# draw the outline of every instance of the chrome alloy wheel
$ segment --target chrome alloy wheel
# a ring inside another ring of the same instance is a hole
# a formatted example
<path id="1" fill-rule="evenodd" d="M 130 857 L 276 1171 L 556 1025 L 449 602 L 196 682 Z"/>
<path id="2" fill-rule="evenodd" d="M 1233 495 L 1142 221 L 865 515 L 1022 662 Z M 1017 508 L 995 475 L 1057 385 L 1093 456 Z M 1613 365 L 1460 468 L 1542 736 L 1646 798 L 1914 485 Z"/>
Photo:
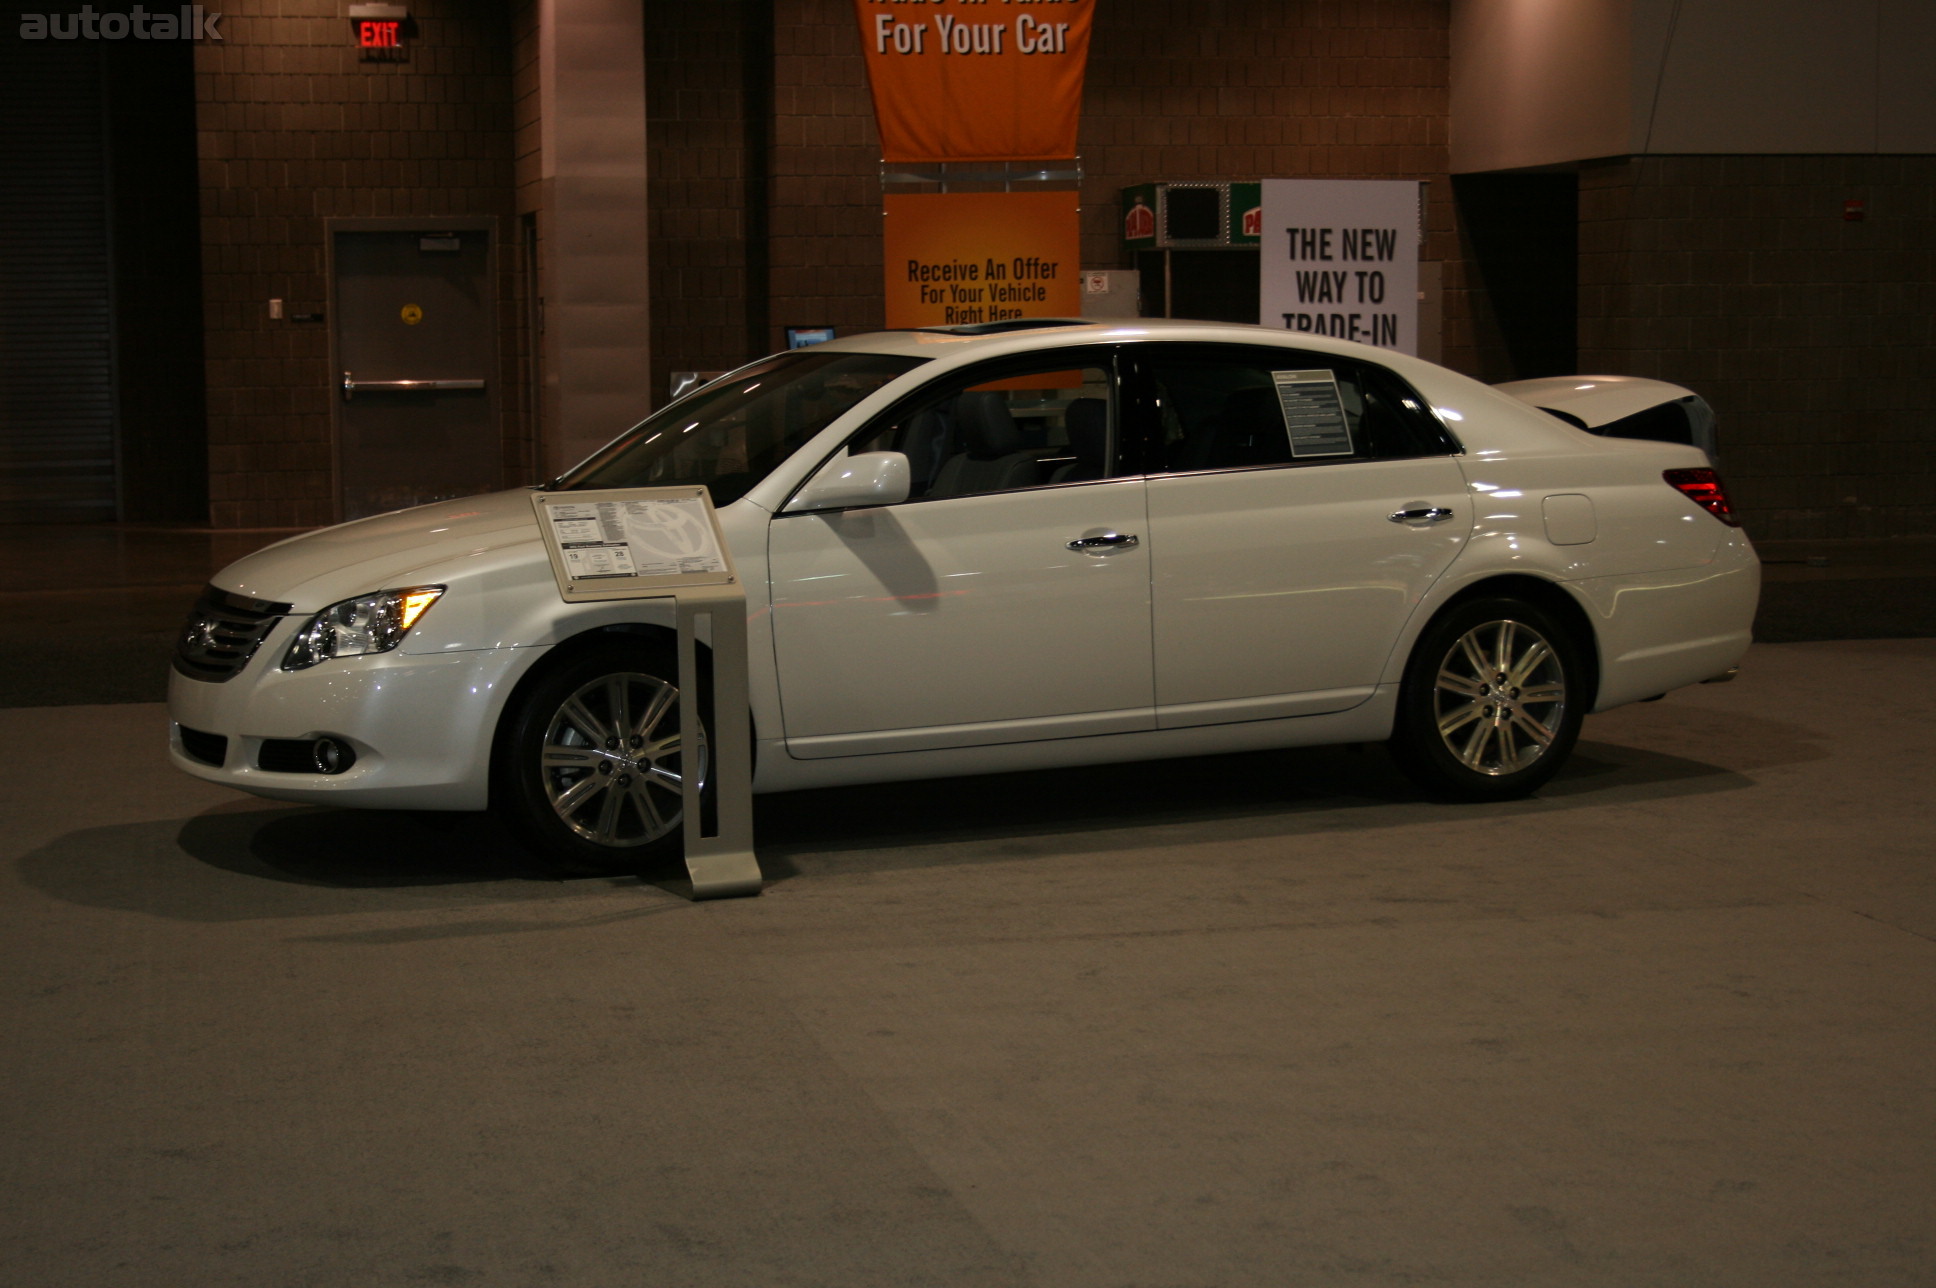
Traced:
<path id="1" fill-rule="evenodd" d="M 1465 632 L 1453 644 L 1439 665 L 1434 687 L 1434 713 L 1438 733 L 1450 755 L 1469 771 L 1499 777 L 1528 769 L 1553 746 L 1566 713 L 1566 676 L 1557 651 L 1540 632 L 1517 620 L 1487 621 Z"/>
<path id="2" fill-rule="evenodd" d="M 545 793 L 558 818 L 577 836 L 604 847 L 645 846 L 672 833 L 682 822 L 685 766 L 677 687 L 653 676 L 634 672 L 615 672 L 601 675 L 574 691 L 557 709 L 546 729 L 538 763 Z M 709 752 L 702 737 L 694 759 L 703 782 Z"/>

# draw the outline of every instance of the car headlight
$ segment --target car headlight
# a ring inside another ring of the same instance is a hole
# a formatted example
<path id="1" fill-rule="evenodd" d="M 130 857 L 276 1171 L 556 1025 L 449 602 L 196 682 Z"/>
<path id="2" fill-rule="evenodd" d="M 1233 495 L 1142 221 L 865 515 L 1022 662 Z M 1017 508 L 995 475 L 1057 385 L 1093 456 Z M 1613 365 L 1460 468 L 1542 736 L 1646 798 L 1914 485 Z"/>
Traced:
<path id="1" fill-rule="evenodd" d="M 382 653 L 398 646 L 415 623 L 446 589 L 440 585 L 373 592 L 331 605 L 312 617 L 299 631 L 281 663 L 281 670 L 290 671 L 305 669 L 333 658 Z"/>

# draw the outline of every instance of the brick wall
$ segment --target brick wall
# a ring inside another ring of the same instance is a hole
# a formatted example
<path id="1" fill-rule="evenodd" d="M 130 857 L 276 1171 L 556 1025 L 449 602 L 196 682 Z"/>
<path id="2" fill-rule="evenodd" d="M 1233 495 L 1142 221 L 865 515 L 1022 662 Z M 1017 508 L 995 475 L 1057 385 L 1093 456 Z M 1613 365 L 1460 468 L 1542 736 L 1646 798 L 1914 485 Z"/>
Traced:
<path id="1" fill-rule="evenodd" d="M 682 6 L 655 16 L 647 42 L 648 192 L 651 256 L 654 391 L 665 391 L 673 370 L 727 370 L 772 346 L 762 309 L 765 269 L 761 241 L 768 122 L 765 62 L 757 54 L 771 43 L 759 31 L 769 5 L 745 0 L 721 0 L 711 4 Z"/>
<path id="2" fill-rule="evenodd" d="M 879 328 L 883 323 L 880 151 L 853 6 L 845 0 L 775 0 L 773 130 L 770 163 L 770 252 L 771 318 L 774 330 L 790 325 L 835 325 L 844 332 Z"/>
<path id="3" fill-rule="evenodd" d="M 513 230 L 510 38 L 504 13 L 446 0 L 411 5 L 420 32 L 408 64 L 359 63 L 342 7 L 322 0 L 240 0 L 223 6 L 223 40 L 196 49 L 212 523 L 232 527 L 314 526 L 334 518 L 328 324 L 269 320 L 265 302 L 282 297 L 291 312 L 322 312 L 327 295 L 324 220 L 331 217 L 496 215 L 507 235 Z M 498 254 L 505 359 L 500 365 L 505 451 L 520 474 L 530 453 L 514 346 L 517 256 Z"/>
<path id="4" fill-rule="evenodd" d="M 509 21 L 511 172 L 517 221 L 503 228 L 505 267 L 501 280 L 512 283 L 516 291 L 500 291 L 500 298 L 510 302 L 510 315 L 505 321 L 508 356 L 519 409 L 504 425 L 506 483 L 513 484 L 540 478 L 544 429 L 540 396 L 542 325 L 538 289 L 546 248 L 543 217 L 541 84 L 539 54 L 539 7 L 535 0 L 519 0 L 511 6 Z"/>
<path id="5" fill-rule="evenodd" d="M 1079 143 L 1084 166 L 1083 253 L 1085 268 L 1121 267 L 1119 189 L 1151 179 L 1294 177 L 1418 178 L 1431 181 L 1425 258 L 1446 263 L 1446 358 L 1470 363 L 1474 345 L 1446 168 L 1448 14 L 1440 0 L 1341 0 L 1316 7 L 1265 0 L 1209 0 L 1184 10 L 1164 0 L 1105 0 L 1097 8 Z M 771 324 L 763 348 L 777 347 L 785 324 L 833 324 L 848 332 L 882 325 L 879 147 L 852 5 L 845 0 L 769 0 L 773 15 L 772 133 L 769 155 Z M 750 356 L 750 345 L 730 349 L 735 292 L 750 293 L 732 256 L 743 148 L 735 152 L 732 85 L 740 84 L 722 29 L 734 22 L 755 23 L 762 4 L 667 16 L 648 49 L 648 93 L 677 117 L 654 121 L 653 181 L 655 366 L 699 368 Z"/>
<path id="6" fill-rule="evenodd" d="M 1936 157 L 1756 156 L 1641 158 L 1585 165 L 1580 184 L 1580 353 L 1582 369 L 1651 376 L 1687 385 L 1707 397 L 1719 416 L 1723 467 L 1753 535 L 1766 538 L 1837 538 L 1936 532 L 1928 503 L 1936 444 Z M 1842 218 L 1847 200 L 1867 202 L 1861 223 Z"/>
<path id="7" fill-rule="evenodd" d="M 1096 13 L 1079 146 L 1085 166 L 1084 257 L 1095 267 L 1120 263 L 1120 187 L 1149 180 L 1204 178 L 1410 178 L 1434 180 L 1432 233 L 1446 218 L 1447 7 L 1429 0 L 1344 0 L 1319 6 L 1252 0 L 1208 0 L 1183 8 L 1158 0 L 1100 0 Z M 1443 245 L 1426 257 L 1445 258 Z"/>
<path id="8" fill-rule="evenodd" d="M 535 0 L 522 0 L 512 6 L 510 23 L 511 47 L 511 125 L 513 132 L 513 181 L 517 191 L 516 206 L 521 213 L 539 209 L 542 172 L 541 143 L 542 139 L 539 8 Z"/>

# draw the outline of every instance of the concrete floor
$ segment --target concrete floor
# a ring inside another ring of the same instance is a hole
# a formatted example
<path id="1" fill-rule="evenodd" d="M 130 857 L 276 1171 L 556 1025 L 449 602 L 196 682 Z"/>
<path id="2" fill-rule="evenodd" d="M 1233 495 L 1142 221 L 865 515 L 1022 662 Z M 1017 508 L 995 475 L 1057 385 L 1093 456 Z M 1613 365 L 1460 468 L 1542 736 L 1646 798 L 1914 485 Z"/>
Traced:
<path id="1" fill-rule="evenodd" d="M 1930 798 L 1933 640 L 1757 645 L 1740 679 L 1592 719 L 1572 768 L 1535 800 L 1464 809 L 1420 801 L 1377 752 L 1305 752 L 763 798 L 757 826 L 772 885 L 759 899 L 694 905 L 637 880 L 536 883 L 477 819 L 307 811 L 243 798 L 169 772 L 157 704 L 0 709 L 9 768 L 0 778 L 1 1284 L 34 1285 L 886 1285 L 1191 1288 L 1201 1285 L 1904 1286 L 1936 1283 L 1936 828 Z"/>

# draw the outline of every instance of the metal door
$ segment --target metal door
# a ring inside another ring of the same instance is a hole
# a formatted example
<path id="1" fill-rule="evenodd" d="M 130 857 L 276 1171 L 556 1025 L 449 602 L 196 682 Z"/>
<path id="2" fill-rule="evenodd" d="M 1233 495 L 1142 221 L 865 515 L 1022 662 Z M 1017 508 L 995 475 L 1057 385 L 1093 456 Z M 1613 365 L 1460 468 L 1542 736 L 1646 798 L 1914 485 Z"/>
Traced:
<path id="1" fill-rule="evenodd" d="M 430 225 L 406 230 L 334 230 L 331 314 L 335 325 L 337 461 L 342 516 L 348 519 L 493 489 L 502 485 L 502 455 L 496 405 L 490 232 L 484 228 Z"/>

